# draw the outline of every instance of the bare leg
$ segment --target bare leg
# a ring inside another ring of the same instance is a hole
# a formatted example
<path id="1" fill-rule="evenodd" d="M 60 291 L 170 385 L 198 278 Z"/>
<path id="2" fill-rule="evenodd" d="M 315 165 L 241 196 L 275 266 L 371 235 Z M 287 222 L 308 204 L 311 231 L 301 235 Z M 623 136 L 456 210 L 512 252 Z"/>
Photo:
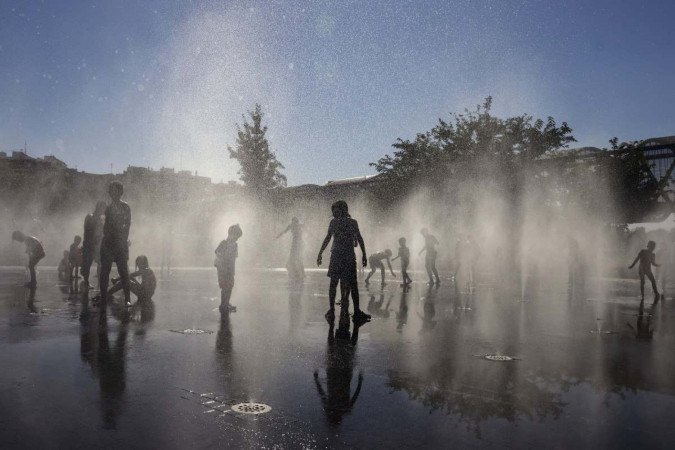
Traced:
<path id="1" fill-rule="evenodd" d="M 221 307 L 229 307 L 232 290 L 232 287 L 229 287 L 221 289 Z"/>
<path id="2" fill-rule="evenodd" d="M 360 311 L 360 297 L 359 293 L 358 284 L 354 281 L 351 286 L 350 291 L 352 299 L 354 312 Z"/>
<path id="3" fill-rule="evenodd" d="M 431 284 L 433 283 L 432 270 L 432 266 L 431 261 L 427 258 L 425 261 L 425 268 L 427 272 L 427 274 L 429 278 L 429 283 Z"/>
<path id="4" fill-rule="evenodd" d="M 121 280 L 124 293 L 125 302 L 130 304 L 130 282 L 129 278 L 128 263 L 124 257 L 120 257 L 116 262 L 117 269 Z"/>
<path id="5" fill-rule="evenodd" d="M 107 305 L 107 293 L 110 273 L 112 268 L 112 261 L 105 260 L 100 264 L 101 272 L 99 278 L 99 285 L 101 300 L 101 309 L 104 310 Z"/>
<path id="6" fill-rule="evenodd" d="M 339 280 L 338 278 L 331 278 L 329 288 L 329 306 L 330 310 L 334 310 L 335 306 L 335 300 L 337 291 L 337 287 Z"/>
<path id="7" fill-rule="evenodd" d="M 36 285 L 36 272 L 35 268 L 37 264 L 33 262 L 29 262 L 28 269 L 29 269 L 30 277 L 30 283 L 31 287 L 37 286 Z"/>
<path id="8" fill-rule="evenodd" d="M 646 274 L 649 279 L 650 280 L 653 291 L 654 294 L 657 299 L 659 295 L 659 294 L 656 281 L 654 275 L 650 272 L 649 272 Z"/>
<path id="9" fill-rule="evenodd" d="M 641 297 L 643 301 L 644 299 L 644 293 L 645 279 L 645 275 L 642 273 L 639 274 L 640 280 L 640 287 Z"/>

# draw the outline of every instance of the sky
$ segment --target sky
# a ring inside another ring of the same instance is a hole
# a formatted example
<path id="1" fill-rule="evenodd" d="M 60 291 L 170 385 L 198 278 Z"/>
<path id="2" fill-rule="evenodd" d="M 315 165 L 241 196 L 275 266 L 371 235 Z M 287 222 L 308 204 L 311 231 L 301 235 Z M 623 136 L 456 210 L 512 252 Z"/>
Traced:
<path id="1" fill-rule="evenodd" d="M 410 138 L 433 127 L 437 120 L 481 103 L 486 96 L 493 95 L 493 113 L 503 117 L 525 113 L 569 122 L 579 146 L 605 147 L 613 135 L 624 141 L 675 134 L 675 34 L 672 30 L 675 1 L 430 1 L 172 1 L 168 0 L 62 1 L 0 0 L 0 152 L 27 148 L 33 157 L 52 153 L 72 167 L 92 173 L 121 172 L 129 165 L 197 171 L 217 182 L 237 179 L 238 163 L 228 157 L 227 146 L 235 143 L 237 125 L 257 102 L 263 106 L 270 144 L 285 168 L 289 186 L 373 174 L 370 164 L 391 151 L 396 138 Z"/>

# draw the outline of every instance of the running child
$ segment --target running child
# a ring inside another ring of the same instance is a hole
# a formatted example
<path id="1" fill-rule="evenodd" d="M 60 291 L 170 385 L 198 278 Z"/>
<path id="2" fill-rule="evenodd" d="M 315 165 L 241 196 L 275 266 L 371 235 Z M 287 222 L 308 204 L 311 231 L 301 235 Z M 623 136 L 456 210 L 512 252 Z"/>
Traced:
<path id="1" fill-rule="evenodd" d="M 651 267 L 653 265 L 659 268 L 659 265 L 655 263 L 655 254 L 654 252 L 656 245 L 654 241 L 649 241 L 646 249 L 641 249 L 633 262 L 629 267 L 631 270 L 639 260 L 639 268 L 640 288 L 642 301 L 644 301 L 644 294 L 645 276 L 649 279 L 651 283 L 654 295 L 654 304 L 658 302 L 660 295 L 658 291 L 656 282 Z"/>
<path id="2" fill-rule="evenodd" d="M 421 233 L 425 241 L 425 245 L 419 253 L 420 255 L 424 252 L 426 252 L 425 259 L 425 266 L 429 279 L 429 285 L 434 285 L 434 280 L 433 276 L 435 276 L 435 282 L 440 285 L 440 281 L 436 266 L 437 251 L 436 247 L 439 243 L 436 237 L 429 232 L 427 228 L 422 228 Z"/>
<path id="3" fill-rule="evenodd" d="M 236 311 L 236 307 L 230 304 L 230 298 L 234 286 L 235 266 L 235 262 L 238 255 L 238 247 L 237 240 L 241 237 L 243 233 L 239 225 L 236 224 L 229 227 L 227 239 L 222 241 L 215 250 L 216 258 L 214 265 L 217 269 L 219 286 L 221 290 L 221 303 L 219 309 L 221 314 L 225 314 Z"/>
<path id="4" fill-rule="evenodd" d="M 156 277 L 153 271 L 149 266 L 149 262 L 147 256 L 143 255 L 139 255 L 135 261 L 136 272 L 129 274 L 131 292 L 136 295 L 138 302 L 142 303 L 151 299 L 154 294 L 157 284 Z M 112 279 L 113 285 L 107 294 L 110 296 L 124 288 L 120 279 Z M 135 278 L 140 277 L 140 282 Z"/>
<path id="5" fill-rule="evenodd" d="M 41 242 L 35 237 L 27 235 L 18 230 L 13 232 L 12 239 L 25 244 L 25 251 L 28 256 L 28 267 L 30 275 L 30 281 L 25 284 L 25 287 L 32 288 L 36 288 L 37 285 L 35 268 L 39 261 L 45 257 L 44 249 Z"/>
<path id="6" fill-rule="evenodd" d="M 402 286 L 404 287 L 412 283 L 412 280 L 408 274 L 407 270 L 409 266 L 410 256 L 410 251 L 406 244 L 406 240 L 403 236 L 398 241 L 400 246 L 399 247 L 397 256 L 391 260 L 394 261 L 400 258 L 401 260 L 401 271 L 403 279 L 403 283 Z"/>
<path id="7" fill-rule="evenodd" d="M 386 251 L 373 254 L 369 257 L 369 262 L 371 267 L 371 271 L 365 279 L 365 283 L 369 285 L 369 280 L 372 275 L 376 273 L 379 268 L 381 272 L 381 283 L 384 287 L 385 283 L 385 268 L 383 262 L 385 259 L 389 269 L 391 273 L 395 279 L 396 275 L 393 271 L 391 264 L 392 251 L 389 249 L 384 250 Z"/>
<path id="8" fill-rule="evenodd" d="M 342 304 L 344 312 L 348 306 L 348 297 L 351 292 L 354 311 L 353 319 L 356 324 L 370 320 L 370 316 L 360 309 L 357 279 L 356 257 L 354 249 L 358 243 L 362 253 L 362 265 L 366 268 L 368 261 L 366 255 L 365 245 L 357 223 L 348 213 L 348 204 L 340 199 L 331 206 L 333 217 L 329 225 L 327 233 L 317 257 L 317 265 L 321 266 L 323 252 L 332 239 L 333 241 L 328 272 L 326 276 L 330 277 L 329 294 L 329 308 L 325 318 L 332 323 L 335 317 L 335 300 L 338 282 L 342 286 L 343 295 Z"/>

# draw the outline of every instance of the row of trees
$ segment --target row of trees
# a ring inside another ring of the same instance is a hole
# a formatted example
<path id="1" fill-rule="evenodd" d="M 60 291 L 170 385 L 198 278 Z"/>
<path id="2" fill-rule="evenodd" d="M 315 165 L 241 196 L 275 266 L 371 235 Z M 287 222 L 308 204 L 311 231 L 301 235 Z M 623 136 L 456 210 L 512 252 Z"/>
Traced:
<path id="1" fill-rule="evenodd" d="M 587 159 L 581 154 L 561 151 L 576 141 L 567 122 L 559 124 L 551 117 L 540 119 L 527 114 L 505 118 L 496 117 L 491 112 L 492 98 L 488 96 L 482 104 L 446 119 L 440 119 L 432 129 L 418 134 L 411 140 L 398 139 L 393 145 L 394 151 L 371 164 L 381 177 L 379 197 L 388 203 L 403 198 L 414 188 L 425 188 L 451 202 L 462 200 L 456 196 L 459 185 L 464 192 L 492 189 L 517 202 L 525 185 L 538 192 L 543 203 L 561 210 L 574 207 L 617 216 L 617 210 L 607 211 L 607 204 L 619 205 L 621 215 L 628 221 L 654 203 L 660 187 L 651 174 L 647 162 L 640 152 L 610 153 L 606 151 Z M 265 135 L 268 128 L 262 124 L 263 114 L 260 104 L 256 106 L 237 128 L 237 140 L 234 148 L 228 146 L 229 156 L 240 162 L 241 181 L 258 196 L 286 185 L 286 178 L 281 171 L 284 167 L 271 149 Z M 597 186 L 604 186 L 610 198 L 597 195 Z M 614 138 L 610 143 L 616 150 L 618 140 Z"/>

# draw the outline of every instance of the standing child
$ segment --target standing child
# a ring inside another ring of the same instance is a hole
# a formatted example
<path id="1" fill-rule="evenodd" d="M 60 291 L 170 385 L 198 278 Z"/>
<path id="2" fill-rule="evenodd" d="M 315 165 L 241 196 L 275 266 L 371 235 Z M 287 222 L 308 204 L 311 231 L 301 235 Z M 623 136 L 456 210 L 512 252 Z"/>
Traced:
<path id="1" fill-rule="evenodd" d="M 435 276 L 435 280 L 436 284 L 440 285 L 440 281 L 436 266 L 437 251 L 436 247 L 439 243 L 436 237 L 429 232 L 427 228 L 422 228 L 421 233 L 425 241 L 425 247 L 418 253 L 421 254 L 426 251 L 425 260 L 425 266 L 429 279 L 429 285 L 434 285 L 434 280 L 433 276 Z"/>
<path id="2" fill-rule="evenodd" d="M 369 280 L 374 273 L 379 269 L 381 270 L 381 283 L 383 287 L 385 284 L 385 268 L 383 262 L 385 260 L 390 271 L 394 279 L 396 276 L 392 268 L 390 259 L 392 255 L 392 251 L 389 249 L 387 249 L 383 252 L 375 253 L 370 256 L 369 261 L 371 267 L 371 271 L 366 278 L 365 283 L 369 285 Z"/>
<path id="3" fill-rule="evenodd" d="M 99 282 L 101 301 L 101 314 L 105 312 L 107 304 L 107 293 L 110 273 L 114 261 L 120 276 L 126 304 L 130 305 L 130 289 L 128 265 L 129 245 L 128 239 L 131 221 L 131 211 L 129 205 L 121 200 L 123 193 L 123 186 L 120 182 L 114 181 L 109 184 L 108 193 L 112 200 L 105 210 L 105 215 L 100 253 L 101 261 L 101 271 Z"/>
<path id="4" fill-rule="evenodd" d="M 398 242 L 399 242 L 399 247 L 397 256 L 391 261 L 401 258 L 401 269 L 403 280 L 402 287 L 405 287 L 412 283 L 412 279 L 410 277 L 407 272 L 408 266 L 409 268 L 410 251 L 406 244 L 406 239 L 403 237 L 401 237 Z"/>
<path id="5" fill-rule="evenodd" d="M 18 230 L 13 232 L 12 239 L 25 244 L 25 251 L 28 256 L 28 267 L 30 275 L 30 281 L 24 286 L 31 288 L 36 288 L 37 284 L 36 279 L 36 273 L 35 268 L 39 261 L 44 258 L 45 254 L 44 249 L 41 242 L 35 237 L 27 235 Z"/>
<path id="6" fill-rule="evenodd" d="M 351 294 L 354 308 L 353 321 L 358 322 L 364 322 L 370 319 L 369 315 L 360 310 L 357 280 L 356 257 L 354 249 L 358 243 L 361 249 L 363 267 L 367 266 L 367 261 L 365 245 L 356 220 L 352 219 L 348 212 L 348 204 L 341 200 L 334 203 L 331 208 L 333 216 L 328 228 L 327 234 L 322 244 L 317 260 L 317 265 L 322 265 L 322 254 L 332 239 L 333 241 L 329 266 L 327 274 L 330 278 L 329 293 L 329 309 L 325 316 L 329 322 L 333 322 L 335 317 L 335 300 L 338 282 L 340 283 L 343 292 L 342 309 L 346 311 L 345 304 L 348 308 L 348 295 Z"/>
<path id="7" fill-rule="evenodd" d="M 644 294 L 645 276 L 649 279 L 651 283 L 654 295 L 654 305 L 658 302 L 660 295 L 658 291 L 656 281 L 651 269 L 652 265 L 659 267 L 659 265 L 655 263 L 655 254 L 654 252 L 656 245 L 654 241 L 649 241 L 646 249 L 642 249 L 628 269 L 632 269 L 639 260 L 639 266 L 640 288 L 642 301 L 644 301 Z"/>
<path id="8" fill-rule="evenodd" d="M 219 286 L 221 290 L 221 304 L 219 308 L 221 314 L 224 314 L 236 311 L 236 307 L 230 304 L 230 298 L 234 286 L 235 262 L 238 255 L 238 246 L 236 241 L 241 237 L 243 233 L 239 225 L 236 224 L 229 227 L 227 239 L 221 242 L 215 251 L 216 257 L 215 266 L 217 269 Z"/>
<path id="9" fill-rule="evenodd" d="M 79 235 L 75 236 L 73 243 L 70 246 L 69 254 L 70 272 L 70 279 L 71 281 L 78 278 L 78 271 L 82 264 L 82 249 L 80 246 L 82 239 Z"/>

